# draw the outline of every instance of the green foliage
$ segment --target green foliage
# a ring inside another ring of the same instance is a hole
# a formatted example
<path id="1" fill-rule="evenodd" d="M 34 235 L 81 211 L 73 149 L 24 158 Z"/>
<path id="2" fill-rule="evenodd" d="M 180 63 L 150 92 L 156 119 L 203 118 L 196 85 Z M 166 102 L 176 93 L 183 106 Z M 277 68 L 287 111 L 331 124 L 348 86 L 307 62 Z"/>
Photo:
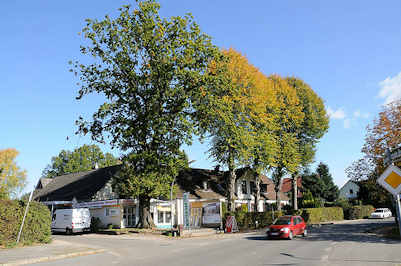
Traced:
<path id="1" fill-rule="evenodd" d="M 283 215 L 283 211 L 274 211 L 273 215 L 271 211 L 265 212 L 245 212 L 244 209 L 241 208 L 232 213 L 226 213 L 226 217 L 229 215 L 234 215 L 236 218 L 237 223 L 240 230 L 245 230 L 259 228 L 267 227 L 268 225 L 272 224 L 275 219 Z M 225 219 L 223 220 L 224 224 L 225 224 Z"/>
<path id="2" fill-rule="evenodd" d="M 95 232 L 97 232 L 102 228 L 102 224 L 100 218 L 96 217 L 91 217 L 91 226 L 90 224 L 91 232 L 97 233 Z"/>
<path id="3" fill-rule="evenodd" d="M 327 165 L 321 162 L 318 166 L 315 173 L 311 173 L 307 168 L 301 176 L 302 178 L 302 187 L 305 192 L 307 190 L 311 192 L 314 198 L 319 199 L 326 201 L 333 202 L 338 198 L 339 192 L 338 187 L 334 184 L 333 179 L 330 173 L 329 174 L 329 169 Z"/>
<path id="4" fill-rule="evenodd" d="M 301 199 L 301 204 L 303 208 L 318 208 L 323 207 L 324 204 L 322 200 L 319 198 L 313 196 L 311 191 L 307 190 L 304 192 L 302 200 Z"/>
<path id="5" fill-rule="evenodd" d="M 338 187 L 334 184 L 333 179 L 329 171 L 328 165 L 321 162 L 320 162 L 316 170 L 317 175 L 318 174 L 324 185 L 321 197 L 327 201 L 331 202 L 335 201 L 338 197 L 339 193 L 339 191 Z"/>
<path id="6" fill-rule="evenodd" d="M 364 205 L 372 205 L 377 208 L 382 207 L 393 208 L 393 196 L 386 190 L 382 186 L 378 185 L 376 179 L 377 179 L 376 175 L 372 175 L 370 178 L 357 182 L 358 186 L 359 186 L 358 199 L 360 199 Z"/>
<path id="7" fill-rule="evenodd" d="M 103 167 L 112 166 L 117 164 L 121 162 L 110 153 L 103 153 L 99 146 L 95 145 L 84 145 L 72 151 L 63 150 L 56 156 L 52 157 L 51 162 L 44 170 L 42 173 L 42 177 L 51 178 L 62 175 L 66 174 L 92 170 L 97 163 L 98 167 Z"/>
<path id="8" fill-rule="evenodd" d="M 301 215 L 308 224 L 316 224 L 324 222 L 344 220 L 344 216 L 343 209 L 339 207 L 329 207 L 325 208 L 304 208 Z"/>
<path id="9" fill-rule="evenodd" d="M 92 64 L 73 63 L 73 72 L 80 77 L 80 88 L 77 99 L 92 93 L 105 94 L 106 100 L 93 115 L 91 121 L 80 117 L 77 122 L 79 132 L 85 134 L 89 132 L 94 140 L 104 142 L 107 135 L 112 146 L 128 153 L 124 158 L 120 177 L 114 185 L 121 194 L 139 199 L 141 225 L 147 227 L 152 225 L 149 209 L 149 198 L 167 197 L 171 182 L 183 166 L 180 148 L 182 144 L 190 144 L 198 125 L 194 118 L 197 114 L 194 107 L 203 95 L 202 88 L 207 87 L 215 79 L 215 75 L 210 75 L 207 69 L 210 62 L 221 56 L 219 49 L 212 44 L 209 36 L 202 33 L 190 14 L 165 18 L 159 16 L 160 5 L 154 0 L 138 1 L 138 7 L 133 9 L 129 6 L 121 7 L 119 16 L 113 19 L 107 16 L 101 21 L 88 19 L 83 32 L 87 46 L 81 46 L 81 53 L 94 58 Z"/>
<path id="10" fill-rule="evenodd" d="M 45 205 L 35 202 L 31 202 L 29 207 L 21 237 L 20 242 L 24 244 L 39 243 L 49 243 L 51 240 L 51 222 L 50 211 Z M 26 206 L 26 202 L 14 200 L 0 200 L 0 245 L 9 246 L 16 242 L 17 237 L 20 227 Z"/>
<path id="11" fill-rule="evenodd" d="M 374 211 L 374 207 L 371 205 L 364 205 L 360 206 L 353 206 L 349 209 L 347 210 L 345 218 L 350 220 L 359 219 L 368 218 L 373 211 Z"/>

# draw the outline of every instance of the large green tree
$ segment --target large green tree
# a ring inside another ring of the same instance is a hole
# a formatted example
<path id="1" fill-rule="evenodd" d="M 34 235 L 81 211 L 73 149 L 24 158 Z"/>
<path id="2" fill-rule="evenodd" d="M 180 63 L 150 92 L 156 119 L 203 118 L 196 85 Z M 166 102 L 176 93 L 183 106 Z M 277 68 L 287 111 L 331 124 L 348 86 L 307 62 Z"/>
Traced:
<path id="1" fill-rule="evenodd" d="M 90 132 L 94 140 L 102 142 L 106 140 L 105 135 L 110 136 L 110 144 L 125 152 L 121 177 L 113 186 L 123 194 L 139 199 L 140 211 L 140 226 L 149 227 L 154 224 L 150 215 L 150 198 L 167 197 L 170 184 L 183 164 L 180 147 L 184 143 L 190 144 L 192 136 L 196 130 L 194 101 L 204 96 L 201 88 L 206 87 L 215 77 L 206 70 L 210 62 L 221 55 L 220 50 L 211 43 L 210 37 L 203 34 L 191 15 L 162 18 L 159 14 L 160 5 L 153 0 L 139 1 L 136 9 L 127 6 L 121 7 L 119 16 L 113 19 L 107 16 L 102 20 L 87 20 L 87 25 L 83 30 L 83 35 L 89 43 L 81 48 L 82 53 L 94 57 L 93 64 L 81 64 L 76 61 L 74 71 L 81 79 L 78 100 L 87 94 L 98 93 L 105 95 L 105 101 L 93 115 L 92 119 L 80 118 L 77 122 L 81 133 Z"/>
<path id="2" fill-rule="evenodd" d="M 12 197 L 14 198 L 22 191 L 26 184 L 26 171 L 21 169 L 17 164 L 16 159 L 19 153 L 16 149 L 11 148 L 7 149 L 0 150 L 0 199 L 8 198 Z"/>
<path id="3" fill-rule="evenodd" d="M 292 174 L 292 197 L 293 207 L 296 211 L 298 208 L 297 197 L 298 193 L 297 188 L 297 179 L 302 168 L 307 167 L 314 159 L 316 151 L 316 146 L 319 141 L 327 131 L 329 127 L 329 120 L 325 108 L 323 100 L 319 97 L 309 85 L 299 78 L 292 77 L 286 79 L 290 86 L 291 86 L 295 89 L 301 105 L 304 116 L 300 125 L 296 128 L 296 132 L 298 141 L 298 149 L 300 157 L 300 164 Z"/>
<path id="4" fill-rule="evenodd" d="M 67 150 L 62 150 L 58 155 L 51 158 L 51 163 L 44 169 L 42 173 L 42 177 L 51 178 L 62 175 L 66 174 L 79 172 L 91 170 L 97 165 L 99 167 L 105 167 L 115 165 L 120 163 L 119 159 L 114 157 L 111 153 L 103 153 L 99 146 L 92 144 L 94 145 L 84 145 L 71 151 Z"/>

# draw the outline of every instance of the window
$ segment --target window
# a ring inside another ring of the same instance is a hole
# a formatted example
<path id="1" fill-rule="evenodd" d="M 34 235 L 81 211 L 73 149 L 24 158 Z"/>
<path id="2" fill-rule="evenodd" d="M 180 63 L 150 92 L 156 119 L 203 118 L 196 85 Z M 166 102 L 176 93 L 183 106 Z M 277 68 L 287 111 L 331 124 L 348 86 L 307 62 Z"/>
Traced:
<path id="1" fill-rule="evenodd" d="M 242 186 L 242 192 L 243 194 L 247 194 L 247 184 L 246 180 L 243 180 L 242 183 L 241 188 Z"/>
<path id="2" fill-rule="evenodd" d="M 351 188 L 350 190 L 350 194 L 353 194 L 353 190 Z"/>
<path id="3" fill-rule="evenodd" d="M 165 223 L 171 223 L 171 212 L 165 212 Z"/>
<path id="4" fill-rule="evenodd" d="M 162 218 L 164 218 L 163 215 L 164 214 L 163 211 L 159 211 L 157 212 L 158 216 L 158 221 L 159 225 L 161 222 L 162 224 L 164 219 Z"/>
<path id="5" fill-rule="evenodd" d="M 251 181 L 250 184 L 250 188 L 251 194 L 255 192 L 256 192 L 256 187 L 255 182 Z"/>
<path id="6" fill-rule="evenodd" d="M 267 191 L 267 184 L 260 184 L 260 187 L 261 193 L 266 193 Z"/>

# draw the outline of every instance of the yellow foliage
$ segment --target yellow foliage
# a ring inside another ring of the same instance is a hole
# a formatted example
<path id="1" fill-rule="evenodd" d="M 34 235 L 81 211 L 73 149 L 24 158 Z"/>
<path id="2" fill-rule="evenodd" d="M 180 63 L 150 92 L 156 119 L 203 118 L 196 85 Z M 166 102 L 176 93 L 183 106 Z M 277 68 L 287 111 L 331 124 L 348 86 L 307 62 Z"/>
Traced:
<path id="1" fill-rule="evenodd" d="M 14 195 L 20 191 L 25 185 L 26 175 L 26 171 L 19 168 L 16 163 L 15 160 L 19 153 L 16 149 L 10 148 L 8 149 L 0 150 L 0 186 L 7 192 Z"/>

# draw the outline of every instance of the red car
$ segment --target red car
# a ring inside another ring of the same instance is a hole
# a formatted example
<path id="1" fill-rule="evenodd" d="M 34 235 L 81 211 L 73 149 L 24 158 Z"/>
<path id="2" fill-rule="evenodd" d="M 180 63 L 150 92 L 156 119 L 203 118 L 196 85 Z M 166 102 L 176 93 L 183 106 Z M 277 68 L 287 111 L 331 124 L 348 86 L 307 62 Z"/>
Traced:
<path id="1" fill-rule="evenodd" d="M 297 235 L 302 235 L 306 238 L 307 234 L 306 224 L 301 216 L 281 216 L 275 220 L 273 224 L 269 226 L 266 232 L 268 238 L 285 238 L 290 240 Z"/>

